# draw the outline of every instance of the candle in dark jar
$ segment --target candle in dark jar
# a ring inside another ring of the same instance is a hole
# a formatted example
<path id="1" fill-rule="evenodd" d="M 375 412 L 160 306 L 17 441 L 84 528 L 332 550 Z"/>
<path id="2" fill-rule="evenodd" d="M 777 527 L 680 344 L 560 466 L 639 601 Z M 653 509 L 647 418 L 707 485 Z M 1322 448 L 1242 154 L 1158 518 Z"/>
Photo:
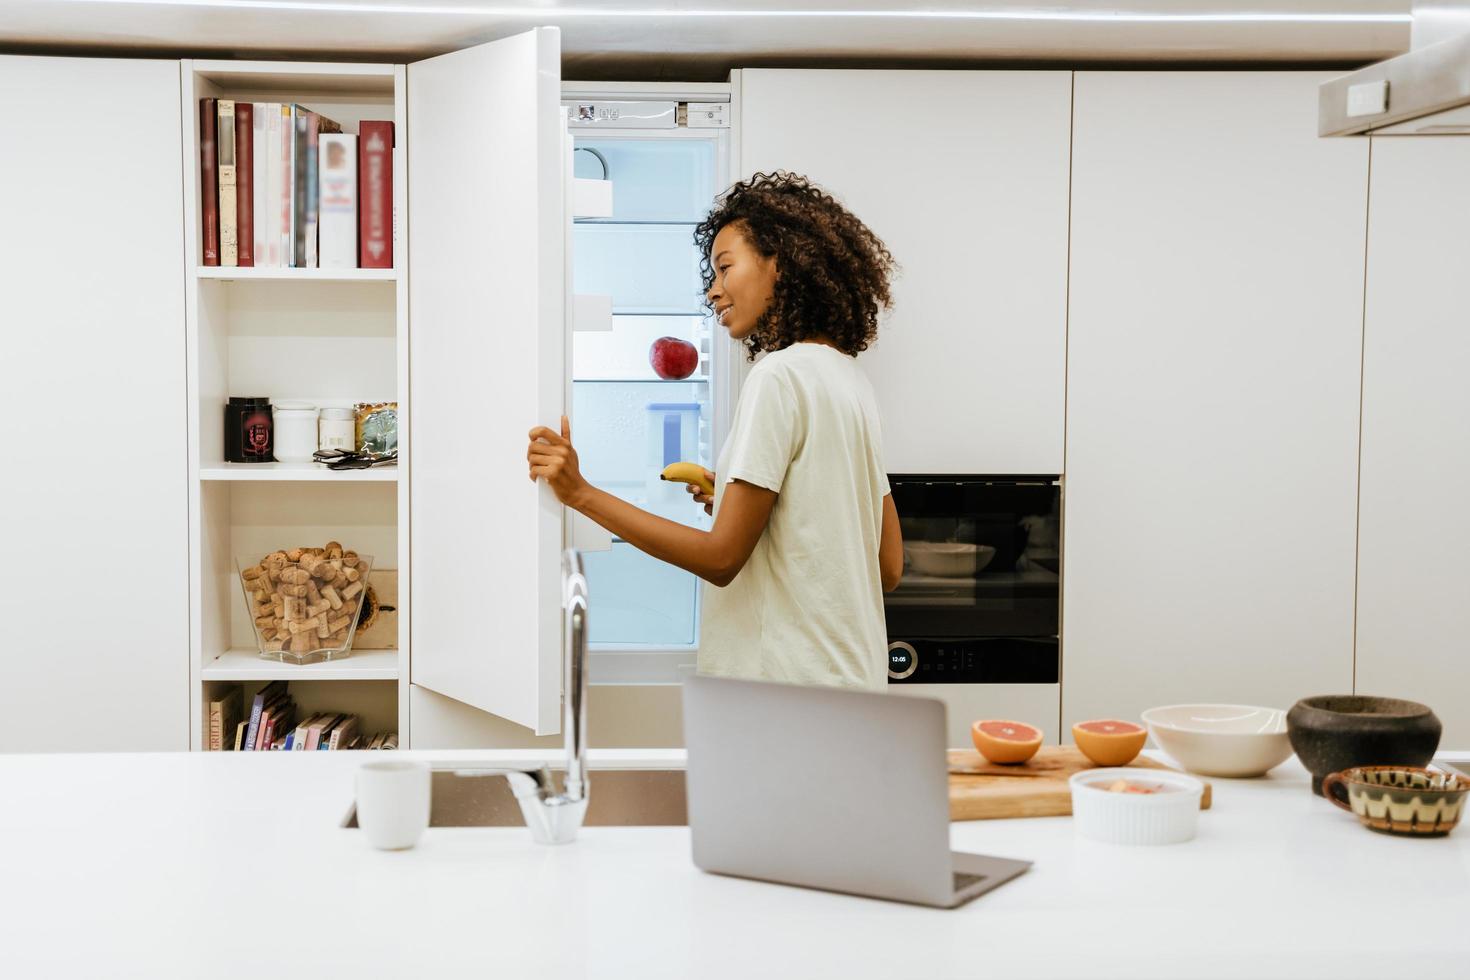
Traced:
<path id="1" fill-rule="evenodd" d="M 248 463 L 273 462 L 273 414 L 270 400 L 265 397 L 231 397 L 226 407 L 224 425 L 225 461 Z"/>

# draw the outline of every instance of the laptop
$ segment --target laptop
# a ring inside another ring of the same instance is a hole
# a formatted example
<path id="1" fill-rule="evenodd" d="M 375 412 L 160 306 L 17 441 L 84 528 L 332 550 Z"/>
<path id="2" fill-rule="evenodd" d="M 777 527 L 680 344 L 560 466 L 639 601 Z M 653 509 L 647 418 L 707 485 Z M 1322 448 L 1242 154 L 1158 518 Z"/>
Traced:
<path id="1" fill-rule="evenodd" d="M 954 908 L 1022 874 L 1032 862 L 950 851 L 944 703 L 934 699 L 693 675 L 683 686 L 683 723 L 688 756 L 686 792 L 695 865 L 708 872 L 944 908 Z"/>

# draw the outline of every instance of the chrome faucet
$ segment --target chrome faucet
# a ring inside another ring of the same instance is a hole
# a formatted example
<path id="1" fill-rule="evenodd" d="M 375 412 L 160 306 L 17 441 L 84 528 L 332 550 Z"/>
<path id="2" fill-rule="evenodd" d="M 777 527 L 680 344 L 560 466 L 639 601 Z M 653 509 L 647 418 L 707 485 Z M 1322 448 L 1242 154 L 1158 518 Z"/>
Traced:
<path id="1" fill-rule="evenodd" d="M 566 771 L 562 793 L 556 793 L 553 773 L 546 767 L 526 770 L 456 766 L 446 767 L 458 775 L 479 776 L 499 774 L 505 776 L 520 807 L 534 840 L 543 844 L 559 844 L 573 842 L 583 821 L 588 803 L 589 783 L 586 767 L 586 722 L 588 595 L 580 552 L 567 548 L 562 555 L 562 603 L 564 612 L 563 705 L 563 732 L 567 750 Z"/>

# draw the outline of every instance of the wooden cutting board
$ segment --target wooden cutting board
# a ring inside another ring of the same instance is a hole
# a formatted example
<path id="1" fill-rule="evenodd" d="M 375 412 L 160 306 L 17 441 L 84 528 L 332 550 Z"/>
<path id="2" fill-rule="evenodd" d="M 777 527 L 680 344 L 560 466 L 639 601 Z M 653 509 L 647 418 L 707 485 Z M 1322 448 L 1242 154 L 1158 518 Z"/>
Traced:
<path id="1" fill-rule="evenodd" d="M 973 750 L 952 750 L 948 752 L 950 815 L 952 821 L 1070 815 L 1072 811 L 1069 778 L 1077 772 L 1096 767 L 1074 746 L 1045 746 L 1026 764 L 1007 766 L 993 765 Z M 1129 767 L 1169 770 L 1168 767 L 1140 755 Z M 1206 781 L 1200 808 L 1207 809 L 1211 806 L 1211 785 Z"/>

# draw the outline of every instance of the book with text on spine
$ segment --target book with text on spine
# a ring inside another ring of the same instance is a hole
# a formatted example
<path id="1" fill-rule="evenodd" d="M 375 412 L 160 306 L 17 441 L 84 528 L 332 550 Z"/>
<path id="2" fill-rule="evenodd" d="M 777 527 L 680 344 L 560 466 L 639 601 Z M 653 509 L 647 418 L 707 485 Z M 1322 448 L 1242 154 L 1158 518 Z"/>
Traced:
<path id="1" fill-rule="evenodd" d="M 357 136 L 349 134 L 327 134 L 320 137 L 319 265 L 323 268 L 356 268 L 357 262 Z"/>
<path id="2" fill-rule="evenodd" d="M 255 263 L 254 200 L 254 105 L 247 102 L 237 102 L 235 110 L 236 187 L 237 265 L 241 267 L 253 267 Z"/>
<path id="3" fill-rule="evenodd" d="M 217 107 L 215 98 L 204 98 L 200 100 L 199 125 L 200 171 L 200 207 L 202 226 L 202 263 L 206 266 L 216 266 L 220 264 L 219 247 L 218 175 L 217 166 Z"/>
<path id="4" fill-rule="evenodd" d="M 254 104 L 252 118 L 252 174 L 252 222 L 253 234 L 252 251 L 254 264 L 259 267 L 269 266 L 268 252 L 269 202 L 267 189 L 269 164 L 268 152 L 269 142 L 268 128 L 271 103 Z"/>
<path id="5" fill-rule="evenodd" d="M 218 101 L 217 140 L 219 228 L 220 244 L 220 266 L 237 267 L 238 261 L 237 216 L 235 134 L 235 101 L 222 99 Z"/>
<path id="6" fill-rule="evenodd" d="M 393 160 L 394 126 L 392 122 L 363 120 L 359 126 L 358 168 L 359 186 L 359 268 L 393 268 Z"/>

